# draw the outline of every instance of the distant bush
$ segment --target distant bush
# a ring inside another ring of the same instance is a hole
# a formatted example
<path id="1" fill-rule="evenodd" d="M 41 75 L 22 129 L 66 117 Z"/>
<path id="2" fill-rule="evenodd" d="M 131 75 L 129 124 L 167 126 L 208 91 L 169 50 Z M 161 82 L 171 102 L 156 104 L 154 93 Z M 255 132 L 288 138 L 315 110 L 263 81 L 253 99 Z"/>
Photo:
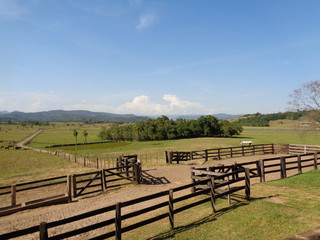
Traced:
<path id="1" fill-rule="evenodd" d="M 158 140 L 162 140 L 184 138 L 191 138 L 204 136 L 208 137 L 217 136 L 221 136 L 230 137 L 234 135 L 239 135 L 242 131 L 242 127 L 234 123 L 231 123 L 225 120 L 219 121 L 213 116 L 209 115 L 207 116 L 202 116 L 196 120 L 188 120 L 182 119 L 172 120 L 165 116 L 160 117 L 156 119 L 151 119 L 134 124 L 130 124 L 124 125 L 114 124 L 109 128 L 103 127 L 99 135 L 99 139 L 138 141 Z"/>

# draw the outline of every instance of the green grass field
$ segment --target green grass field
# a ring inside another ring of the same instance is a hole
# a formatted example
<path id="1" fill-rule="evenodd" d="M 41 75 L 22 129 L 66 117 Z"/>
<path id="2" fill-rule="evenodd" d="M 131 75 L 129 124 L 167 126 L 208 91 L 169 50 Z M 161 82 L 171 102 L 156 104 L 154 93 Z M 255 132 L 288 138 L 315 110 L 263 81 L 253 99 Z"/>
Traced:
<path id="1" fill-rule="evenodd" d="M 233 146 L 239 146 L 241 140 L 251 140 L 254 144 L 271 143 L 275 143 L 279 142 L 284 143 L 307 144 L 312 145 L 320 145 L 320 131 L 312 129 L 296 128 L 291 122 L 286 124 L 273 123 L 273 127 L 245 127 L 243 132 L 240 136 L 236 136 L 231 138 L 208 137 L 189 139 L 168 140 L 162 141 L 128 142 L 121 142 L 105 143 L 82 145 L 52 148 L 61 152 L 67 152 L 76 155 L 97 157 L 100 159 L 113 159 L 122 154 L 126 155 L 137 154 L 145 166 L 165 165 L 165 151 L 190 151 Z M 75 143 L 75 138 L 72 131 L 75 127 L 62 126 L 46 130 L 35 138 L 30 144 L 32 147 L 43 147 L 55 144 L 65 143 L 69 144 Z M 95 142 L 100 140 L 97 136 L 102 126 L 97 125 L 95 126 L 85 126 L 79 127 L 78 143 L 84 143 L 84 138 L 82 134 L 83 129 L 86 129 L 88 133 L 88 142 Z"/>
<path id="2" fill-rule="evenodd" d="M 76 155 L 89 156 L 93 158 L 97 157 L 102 160 L 111 161 L 122 154 L 126 155 L 137 154 L 145 167 L 149 166 L 166 165 L 164 152 L 177 150 L 184 151 L 190 151 L 233 146 L 239 146 L 241 140 L 251 140 L 255 144 L 280 142 L 285 143 L 320 145 L 320 131 L 293 127 L 295 126 L 292 122 L 283 124 L 276 122 L 270 127 L 261 128 L 246 127 L 241 135 L 230 138 L 200 138 L 159 141 L 137 142 L 121 142 L 105 143 L 82 145 L 78 145 L 76 150 L 74 146 L 51 148 L 53 150 L 70 153 Z M 75 143 L 75 138 L 73 135 L 73 129 L 78 129 L 78 143 L 84 143 L 83 129 L 88 132 L 88 142 L 93 142 L 100 141 L 97 135 L 101 129 L 102 125 L 63 124 L 56 124 L 55 127 L 50 126 L 46 129 L 29 144 L 34 147 L 44 148 L 46 146 L 57 144 L 71 144 Z M 17 125 L 9 125 L 1 124 L 1 144 L 6 145 L 11 141 L 19 141 L 30 135 L 38 130 L 38 128 L 24 127 Z M 0 163 L 3 166 L 11 162 L 19 162 L 20 153 L 24 157 L 31 155 L 28 161 L 32 161 L 33 153 L 29 153 L 29 151 L 7 152 L 0 151 Z M 12 170 L 9 178 L 13 180 L 15 176 L 24 175 L 26 180 L 29 173 L 25 173 L 27 168 L 22 167 L 15 175 Z M 44 156 L 45 161 L 57 162 L 59 158 L 54 158 L 43 154 L 39 156 Z M 1 172 L 4 177 L 7 170 Z M 60 175 L 58 170 L 55 170 L 55 174 Z M 34 179 L 34 174 L 29 176 Z M 39 178 L 42 178 L 40 173 Z"/>
<path id="3" fill-rule="evenodd" d="M 320 219 L 320 171 L 314 171 L 282 180 L 252 185 L 252 200 L 248 205 L 242 201 L 230 207 L 225 200 L 219 200 L 217 206 L 219 210 L 218 215 L 211 215 L 210 202 L 176 215 L 175 220 L 176 228 L 170 231 L 167 219 L 136 230 L 124 235 L 125 239 L 236 239 L 259 239 L 282 239 L 313 228 L 319 225 Z M 77 147 L 77 154 L 91 154 L 100 157 L 123 154 L 149 155 L 150 165 L 164 165 L 164 150 L 183 150 L 187 151 L 232 146 L 239 146 L 240 140 L 252 140 L 254 144 L 280 142 L 301 144 L 320 145 L 320 130 L 311 130 L 285 126 L 279 124 L 268 128 L 244 128 L 242 135 L 231 138 L 205 138 L 142 142 L 126 142 L 95 144 Z M 56 156 L 25 150 L 8 150 L 0 149 L 0 186 L 21 182 L 92 170 Z M 101 126 L 57 125 L 55 128 L 51 127 L 39 135 L 31 142 L 31 146 L 42 147 L 54 144 L 74 143 L 75 139 L 72 133 L 73 128 L 79 128 L 78 142 L 84 142 L 82 130 L 88 130 L 88 142 L 100 141 L 97 136 Z M 1 124 L 1 144 L 22 140 L 39 129 L 35 128 Z M 74 151 L 74 146 L 55 149 L 67 152 Z"/>

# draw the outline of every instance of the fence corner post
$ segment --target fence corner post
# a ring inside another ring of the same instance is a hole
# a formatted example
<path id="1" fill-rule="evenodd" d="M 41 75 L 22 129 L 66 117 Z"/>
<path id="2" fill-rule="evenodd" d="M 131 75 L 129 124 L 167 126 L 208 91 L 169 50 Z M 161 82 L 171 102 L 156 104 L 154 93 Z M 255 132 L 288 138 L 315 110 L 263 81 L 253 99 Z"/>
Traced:
<path id="1" fill-rule="evenodd" d="M 245 168 L 245 191 L 246 199 L 249 200 L 250 200 L 250 177 L 249 168 Z"/>
<path id="2" fill-rule="evenodd" d="M 41 222 L 39 226 L 40 236 L 40 240 L 47 240 L 48 238 L 48 234 L 47 223 L 45 222 Z"/>

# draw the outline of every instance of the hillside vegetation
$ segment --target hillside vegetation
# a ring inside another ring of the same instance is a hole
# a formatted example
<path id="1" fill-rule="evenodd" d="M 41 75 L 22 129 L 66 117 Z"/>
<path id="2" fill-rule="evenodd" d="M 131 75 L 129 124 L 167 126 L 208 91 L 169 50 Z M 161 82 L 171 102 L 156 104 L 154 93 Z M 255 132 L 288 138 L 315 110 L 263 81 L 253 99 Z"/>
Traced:
<path id="1" fill-rule="evenodd" d="M 270 126 L 270 121 L 279 120 L 286 120 L 284 119 L 291 120 L 297 120 L 302 117 L 306 115 L 307 115 L 308 111 L 302 111 L 300 112 L 290 112 L 266 114 L 257 113 L 253 114 L 247 114 L 233 122 L 235 123 L 244 126 L 263 127 Z"/>

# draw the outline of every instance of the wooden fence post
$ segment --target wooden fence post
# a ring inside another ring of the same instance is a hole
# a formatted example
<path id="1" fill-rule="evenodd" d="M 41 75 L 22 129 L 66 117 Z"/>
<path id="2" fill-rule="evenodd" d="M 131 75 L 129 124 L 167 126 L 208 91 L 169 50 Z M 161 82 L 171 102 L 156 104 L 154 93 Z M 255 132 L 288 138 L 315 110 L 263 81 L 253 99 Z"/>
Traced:
<path id="1" fill-rule="evenodd" d="M 259 160 L 260 170 L 260 175 L 261 173 L 260 178 L 260 182 L 265 182 L 265 175 L 264 160 L 262 159 Z"/>
<path id="2" fill-rule="evenodd" d="M 166 152 L 165 150 L 165 155 L 166 163 L 169 163 L 168 154 L 167 150 Z"/>
<path id="3" fill-rule="evenodd" d="M 47 224 L 46 222 L 41 222 L 39 226 L 40 236 L 40 240 L 46 240 L 48 239 L 48 235 Z"/>
<path id="4" fill-rule="evenodd" d="M 171 150 L 169 153 L 169 163 L 172 164 L 173 157 L 173 153 Z"/>
<path id="5" fill-rule="evenodd" d="M 205 150 L 205 161 L 208 161 L 208 150 Z"/>
<path id="6" fill-rule="evenodd" d="M 286 175 L 286 161 L 285 157 L 281 157 L 280 159 L 281 173 L 281 179 L 288 177 Z"/>
<path id="7" fill-rule="evenodd" d="M 191 175 L 191 179 L 192 183 L 195 183 L 196 182 L 194 178 L 195 174 L 193 171 L 195 168 L 196 167 L 191 167 L 190 169 Z M 191 193 L 195 193 L 195 186 L 192 186 L 191 189 Z"/>
<path id="8" fill-rule="evenodd" d="M 73 189 L 73 197 L 77 197 L 77 191 L 76 187 L 77 189 L 76 176 L 74 175 L 72 175 L 72 181 L 73 185 L 72 183 L 73 187 L 72 185 Z"/>
<path id="9" fill-rule="evenodd" d="M 254 156 L 255 154 L 255 145 L 252 145 L 252 152 Z"/>
<path id="10" fill-rule="evenodd" d="M 216 213 L 215 202 L 215 193 L 214 189 L 215 189 L 214 181 L 214 177 L 212 175 L 210 178 L 210 196 L 212 209 L 213 213 Z"/>
<path id="11" fill-rule="evenodd" d="M 137 184 L 140 184 L 142 179 L 142 174 L 141 163 L 138 162 L 137 165 Z"/>
<path id="12" fill-rule="evenodd" d="M 99 169 L 99 160 L 97 156 L 96 161 L 96 168 Z"/>
<path id="13" fill-rule="evenodd" d="M 231 148 L 230 146 L 230 156 L 232 159 L 233 155 L 232 146 Z"/>
<path id="14" fill-rule="evenodd" d="M 297 155 L 298 167 L 298 173 L 301 174 L 302 173 L 301 160 L 301 155 L 299 154 Z"/>
<path id="15" fill-rule="evenodd" d="M 273 155 L 275 151 L 274 148 L 274 144 L 270 144 L 272 145 L 272 153 Z"/>
<path id="16" fill-rule="evenodd" d="M 169 192 L 169 219 L 171 227 L 172 228 L 174 228 L 174 213 L 173 198 L 173 189 L 170 189 Z"/>
<path id="17" fill-rule="evenodd" d="M 265 154 L 265 147 L 263 143 L 262 147 L 263 151 L 263 154 Z"/>
<path id="18" fill-rule="evenodd" d="M 16 204 L 16 185 L 11 185 L 11 206 L 15 206 Z"/>
<path id="19" fill-rule="evenodd" d="M 231 198 L 230 194 L 227 195 L 228 199 L 228 204 L 231 205 Z M 229 192 L 230 190 L 229 177 L 230 176 L 227 177 L 228 188 L 227 188 Z"/>
<path id="20" fill-rule="evenodd" d="M 221 158 L 220 153 L 220 149 L 221 148 L 217 149 L 217 155 L 219 156 L 217 156 L 220 161 Z"/>
<path id="21" fill-rule="evenodd" d="M 101 173 L 101 178 L 102 192 L 105 192 L 106 190 L 106 185 L 105 176 L 105 172 L 102 168 L 100 175 Z"/>
<path id="22" fill-rule="evenodd" d="M 314 156 L 314 168 L 315 170 L 318 169 L 317 164 L 317 154 L 315 151 Z"/>
<path id="23" fill-rule="evenodd" d="M 193 151 L 191 151 L 190 154 L 190 160 L 193 160 Z"/>
<path id="24" fill-rule="evenodd" d="M 119 203 L 116 203 L 115 221 L 115 239 L 117 240 L 121 240 L 121 202 L 117 202 Z"/>
<path id="25" fill-rule="evenodd" d="M 250 177 L 249 168 L 245 168 L 245 191 L 246 199 L 249 200 L 250 200 Z"/>
<path id="26" fill-rule="evenodd" d="M 177 164 L 179 164 L 180 156 L 180 152 L 176 152 L 177 156 L 176 160 Z"/>
<path id="27" fill-rule="evenodd" d="M 84 167 L 86 167 L 86 157 L 84 155 Z"/>
<path id="28" fill-rule="evenodd" d="M 129 171 L 128 163 L 129 164 L 127 157 L 125 160 L 125 169 L 126 173 L 125 174 L 127 178 L 129 175 L 128 171 Z"/>
<path id="29" fill-rule="evenodd" d="M 69 198 L 69 202 L 72 202 L 72 177 L 71 175 L 67 175 L 67 194 Z"/>
<path id="30" fill-rule="evenodd" d="M 241 146 L 242 152 L 242 156 L 244 156 L 244 146 L 243 145 Z"/>

